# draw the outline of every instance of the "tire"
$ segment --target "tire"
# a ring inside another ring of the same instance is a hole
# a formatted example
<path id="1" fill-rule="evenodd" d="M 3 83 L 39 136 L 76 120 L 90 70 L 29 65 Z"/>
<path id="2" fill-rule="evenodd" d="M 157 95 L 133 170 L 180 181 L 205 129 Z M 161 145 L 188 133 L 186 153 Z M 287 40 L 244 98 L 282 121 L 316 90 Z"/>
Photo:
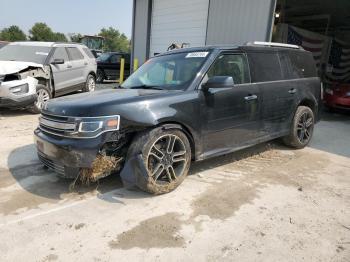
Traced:
<path id="1" fill-rule="evenodd" d="M 52 93 L 50 89 L 47 86 L 43 85 L 37 85 L 36 89 L 37 99 L 32 106 L 28 108 L 29 111 L 35 114 L 37 114 L 41 113 L 41 110 L 45 102 L 52 98 Z"/>
<path id="2" fill-rule="evenodd" d="M 283 138 L 283 142 L 288 146 L 298 149 L 304 148 L 305 146 L 309 144 L 313 134 L 314 124 L 314 116 L 313 112 L 309 107 L 303 106 L 299 106 L 296 111 L 294 116 L 289 135 Z"/>
<path id="3" fill-rule="evenodd" d="M 95 90 L 96 84 L 96 80 L 94 75 L 90 74 L 89 74 L 86 81 L 85 85 L 83 89 L 83 92 L 91 92 Z"/>
<path id="4" fill-rule="evenodd" d="M 97 73 L 96 82 L 99 83 L 103 83 L 105 79 L 105 75 L 103 71 L 99 69 L 98 68 L 96 75 Z"/>
<path id="5" fill-rule="evenodd" d="M 164 126 L 153 129 L 149 131 L 138 134 L 133 141 L 128 151 L 127 160 L 133 156 L 141 153 L 148 175 L 146 184 L 142 183 L 135 185 L 142 190 L 155 195 L 169 193 L 178 187 L 183 181 L 187 175 L 190 167 L 191 157 L 191 148 L 187 136 L 179 129 L 165 129 Z M 168 143 L 173 146 L 171 151 Z"/>

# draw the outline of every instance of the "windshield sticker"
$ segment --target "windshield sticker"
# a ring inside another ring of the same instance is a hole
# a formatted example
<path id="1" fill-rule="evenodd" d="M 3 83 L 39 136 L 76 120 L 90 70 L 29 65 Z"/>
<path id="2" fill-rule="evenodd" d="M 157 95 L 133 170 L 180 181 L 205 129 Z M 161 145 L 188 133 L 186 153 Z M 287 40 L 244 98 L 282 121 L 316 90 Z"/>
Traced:
<path id="1" fill-rule="evenodd" d="M 47 56 L 49 54 L 45 52 L 37 52 L 34 54 L 39 55 Z"/>
<path id="2" fill-rule="evenodd" d="M 194 58 L 205 57 L 207 56 L 209 52 L 191 52 L 193 53 L 188 53 L 186 56 L 186 58 Z"/>

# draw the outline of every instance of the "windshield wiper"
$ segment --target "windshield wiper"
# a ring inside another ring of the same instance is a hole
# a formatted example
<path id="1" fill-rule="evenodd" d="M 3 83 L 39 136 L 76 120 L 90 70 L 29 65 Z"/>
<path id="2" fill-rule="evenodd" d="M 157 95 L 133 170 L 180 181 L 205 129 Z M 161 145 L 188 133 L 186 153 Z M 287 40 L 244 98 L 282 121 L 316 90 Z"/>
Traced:
<path id="1" fill-rule="evenodd" d="M 139 86 L 133 86 L 128 88 L 131 89 L 149 89 L 160 90 L 164 90 L 160 87 L 155 85 L 137 85 Z M 125 87 L 120 86 L 123 88 Z"/>

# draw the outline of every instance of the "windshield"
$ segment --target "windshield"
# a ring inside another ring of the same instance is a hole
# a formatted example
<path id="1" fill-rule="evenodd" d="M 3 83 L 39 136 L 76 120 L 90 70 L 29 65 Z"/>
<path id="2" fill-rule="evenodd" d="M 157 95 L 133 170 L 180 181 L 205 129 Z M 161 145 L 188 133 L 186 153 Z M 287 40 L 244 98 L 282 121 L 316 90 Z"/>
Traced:
<path id="1" fill-rule="evenodd" d="M 31 62 L 40 64 L 44 64 L 47 57 L 51 49 L 51 47 L 38 46 L 16 45 L 6 45 L 0 49 L 0 61 L 16 61 Z"/>
<path id="2" fill-rule="evenodd" d="M 107 53 L 104 53 L 100 54 L 98 58 L 95 60 L 99 61 L 104 62 L 108 60 L 110 56 L 111 55 Z"/>
<path id="3" fill-rule="evenodd" d="M 124 88 L 152 88 L 174 90 L 181 90 L 186 89 L 193 80 L 202 66 L 208 56 L 209 52 L 191 52 L 187 53 L 171 54 L 152 58 L 145 63 L 124 82 L 121 87 Z"/>

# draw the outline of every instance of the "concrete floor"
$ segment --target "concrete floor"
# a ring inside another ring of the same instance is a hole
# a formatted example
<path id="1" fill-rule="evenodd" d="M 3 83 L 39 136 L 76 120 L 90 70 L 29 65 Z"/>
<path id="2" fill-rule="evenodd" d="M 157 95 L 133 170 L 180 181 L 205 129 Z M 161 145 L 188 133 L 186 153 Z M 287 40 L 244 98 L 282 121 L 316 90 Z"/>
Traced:
<path id="1" fill-rule="evenodd" d="M 0 247 L 1 261 L 345 261 L 350 261 L 350 115 L 324 114 L 324 120 L 317 125 L 311 146 L 299 151 L 291 150 L 276 143 L 258 145 L 250 149 L 225 156 L 193 164 L 191 174 L 177 190 L 167 195 L 152 197 L 142 192 L 124 190 L 118 176 L 105 178 L 97 184 L 86 187 L 79 186 L 69 192 L 69 181 L 60 179 L 50 171 L 43 169 L 36 156 L 31 134 L 37 125 L 37 116 L 18 111 L 2 111 L 0 113 Z"/>

